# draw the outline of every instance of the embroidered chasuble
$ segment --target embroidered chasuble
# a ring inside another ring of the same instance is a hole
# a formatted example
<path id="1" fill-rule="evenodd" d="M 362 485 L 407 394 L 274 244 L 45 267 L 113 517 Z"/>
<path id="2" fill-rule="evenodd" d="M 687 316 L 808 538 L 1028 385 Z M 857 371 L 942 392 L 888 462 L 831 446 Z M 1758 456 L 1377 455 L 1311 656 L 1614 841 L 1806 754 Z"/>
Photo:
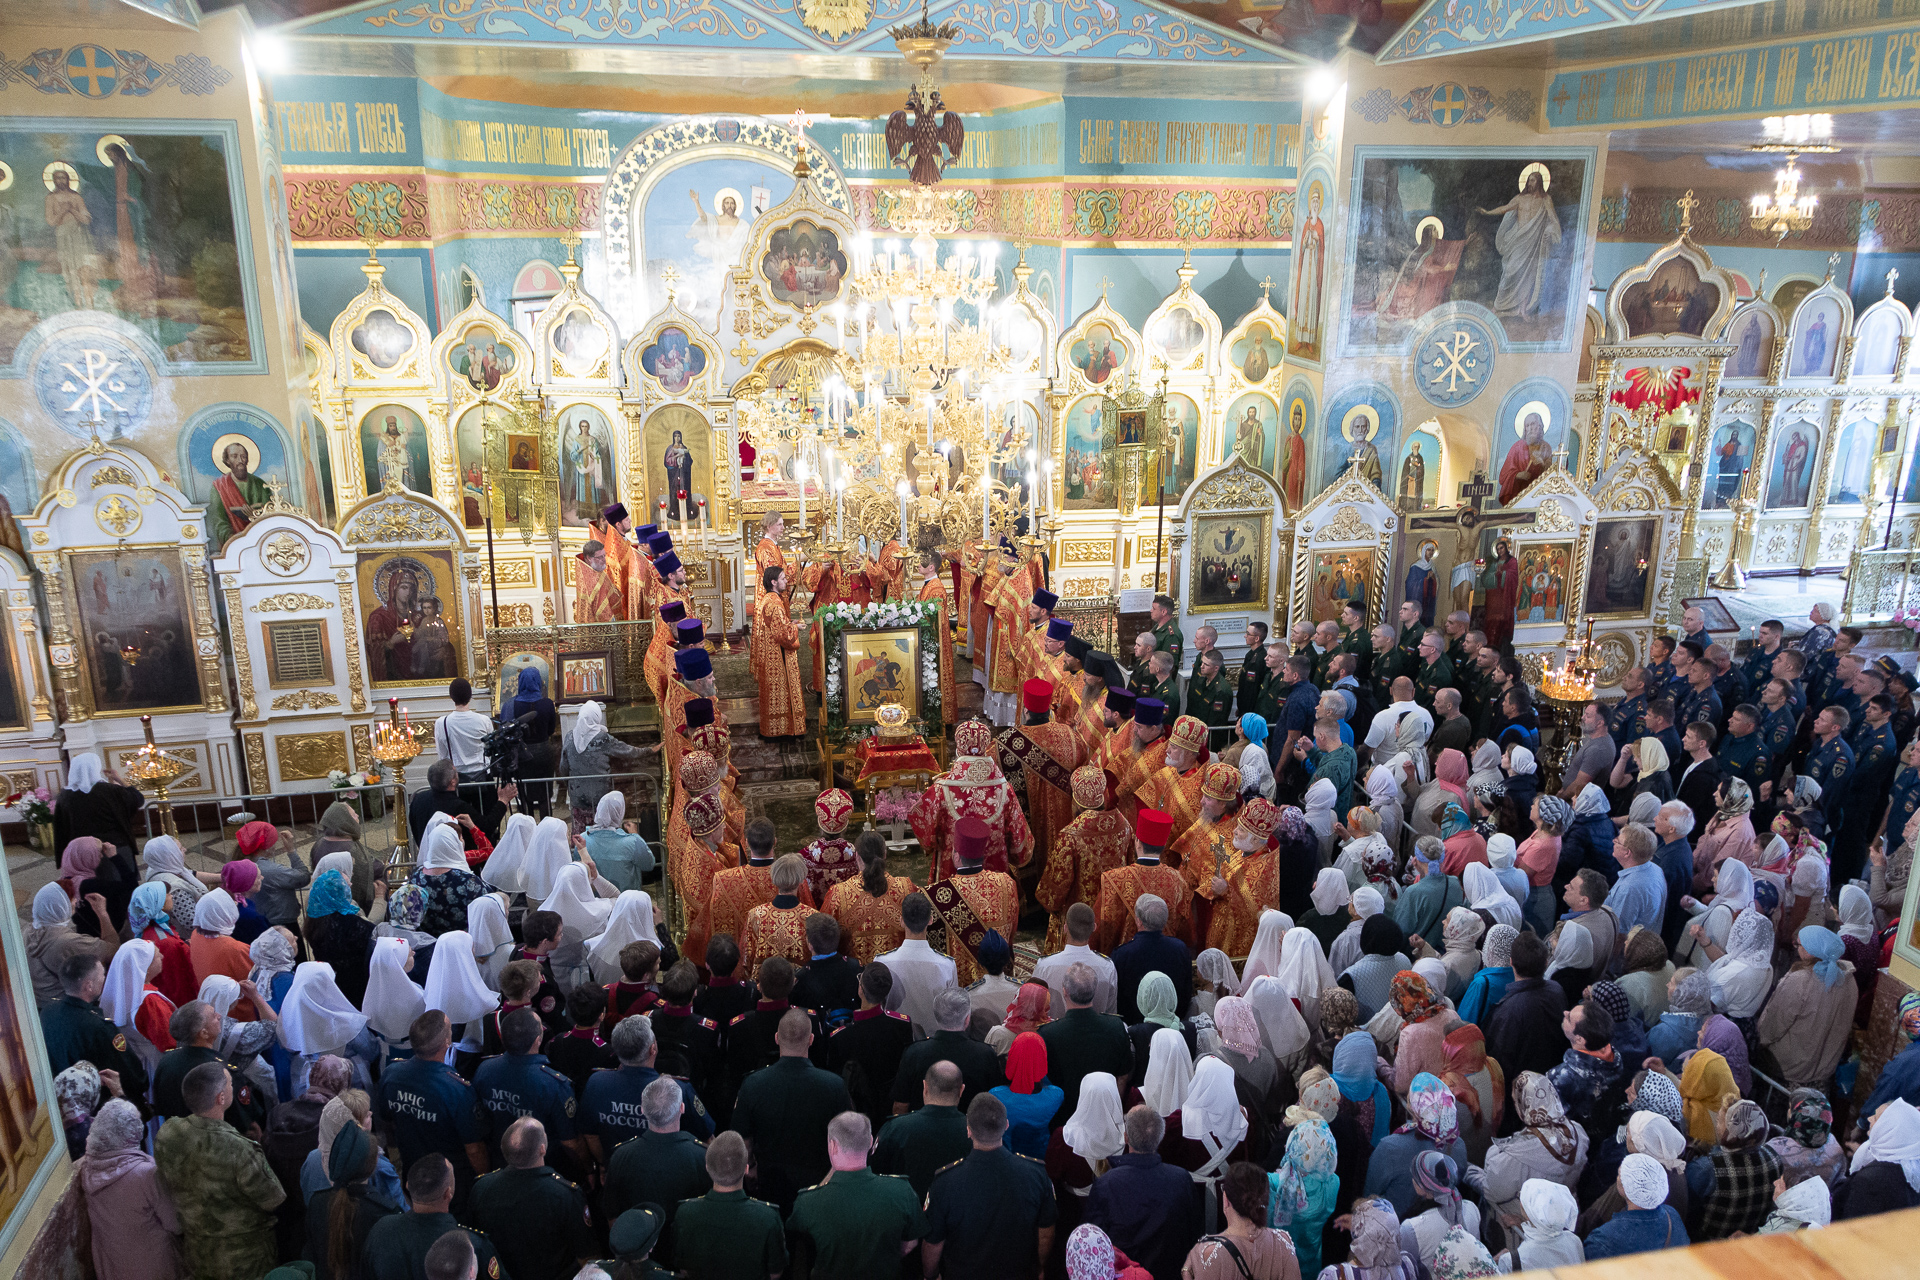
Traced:
<path id="1" fill-rule="evenodd" d="M 1004 938 L 1012 938 L 1018 921 L 1019 893 L 1013 878 L 1004 872 L 985 870 L 970 874 L 956 874 L 935 881 L 926 891 L 934 909 L 937 930 L 944 926 L 946 952 L 955 963 L 957 984 L 964 988 L 985 975 L 976 957 L 979 944 L 988 929 L 997 929 Z"/>
<path id="2" fill-rule="evenodd" d="M 1060 831 L 1073 820 L 1074 808 L 1070 777 L 1083 761 L 1079 742 L 1070 725 L 1050 723 L 1005 729 L 996 741 L 1003 769 L 1010 779 L 1016 766 L 1024 780 L 1026 810 L 1037 850 L 1045 855 Z"/>
<path id="3" fill-rule="evenodd" d="M 744 946 L 744 931 L 748 913 L 755 907 L 771 903 L 776 895 L 771 876 L 771 863 L 759 867 L 749 862 L 720 871 L 712 883 L 712 934 L 729 933 Z M 803 884 L 799 895 L 801 907 L 811 910 L 813 903 Z"/>
<path id="4" fill-rule="evenodd" d="M 723 870 L 737 866 L 740 859 L 739 846 L 723 842 L 718 850 L 709 849 L 705 842 L 691 834 L 682 819 L 676 824 L 670 823 L 667 835 L 668 871 L 684 902 L 686 933 L 681 943 L 682 954 L 703 965 L 707 944 L 713 933 L 711 926 L 712 885 Z"/>
<path id="5" fill-rule="evenodd" d="M 806 718 L 797 657 L 799 635 L 797 626 L 790 617 L 786 600 L 773 592 L 761 592 L 755 599 L 755 625 L 751 646 L 751 663 L 759 688 L 760 733 L 764 737 L 798 736 L 806 732 Z"/>
<path id="6" fill-rule="evenodd" d="M 667 597 L 661 594 L 665 585 L 654 566 L 652 559 L 637 548 L 633 546 L 626 577 L 627 617 L 637 620 L 652 616 Z M 627 540 L 616 535 L 617 540 L 624 544 Z"/>
<path id="7" fill-rule="evenodd" d="M 1097 907 L 1102 875 L 1126 864 L 1133 848 L 1133 830 L 1121 814 L 1112 810 L 1089 810 L 1078 815 L 1061 831 L 1048 852 L 1045 870 L 1035 890 L 1036 900 L 1051 913 L 1043 954 L 1053 954 L 1065 945 L 1064 914 L 1075 902 Z"/>
<path id="8" fill-rule="evenodd" d="M 858 876 L 834 885 L 823 909 L 840 923 L 843 949 L 849 950 L 856 962 L 864 966 L 879 956 L 898 948 L 906 935 L 899 909 L 905 897 L 916 891 L 911 879 L 904 876 L 887 876 L 887 892 L 877 897 L 868 892 Z"/>
<path id="9" fill-rule="evenodd" d="M 575 563 L 578 586 L 575 599 L 575 623 L 601 623 L 621 620 L 622 602 L 615 588 L 610 574 L 598 573 L 576 557 Z"/>
<path id="10" fill-rule="evenodd" d="M 824 904 L 828 899 L 831 890 L 841 882 L 858 874 L 858 866 L 853 854 L 850 842 L 838 836 L 822 836 L 816 838 L 799 851 L 799 855 L 806 864 L 807 875 L 806 884 L 815 902 Z"/>
<path id="11" fill-rule="evenodd" d="M 772 539 L 762 537 L 755 546 L 756 579 L 754 584 L 756 596 L 763 592 L 764 573 L 768 566 L 777 565 L 784 570 L 790 567 L 784 552 Z M 787 591 L 783 596 L 783 601 L 789 601 L 795 584 L 790 574 Z"/>
<path id="12" fill-rule="evenodd" d="M 666 685 L 675 678 L 674 657 L 674 627 L 660 619 L 658 610 L 671 600 L 685 603 L 684 596 L 661 582 L 653 594 L 659 603 L 648 616 L 652 617 L 653 629 L 643 661 L 644 676 L 656 700 L 664 704 Z"/>
<path id="13" fill-rule="evenodd" d="M 1168 851 L 1164 859 L 1167 864 L 1179 868 L 1183 861 L 1179 853 L 1181 839 L 1199 818 L 1202 798 L 1201 787 L 1207 765 L 1196 762 L 1184 774 L 1175 772 L 1171 766 L 1164 765 L 1150 777 L 1140 791 L 1140 798 L 1144 807 L 1159 809 L 1168 813 L 1173 820 Z"/>
<path id="14" fill-rule="evenodd" d="M 635 610 L 644 607 L 644 602 L 636 598 L 641 594 L 637 589 L 635 562 L 640 559 L 638 551 L 626 538 L 609 526 L 600 533 L 606 548 L 606 571 L 604 575 L 609 581 L 619 602 L 617 616 L 626 619 L 645 616 Z"/>
<path id="15" fill-rule="evenodd" d="M 1141 807 L 1153 807 L 1144 805 L 1140 794 L 1154 775 L 1164 767 L 1168 740 L 1164 735 L 1143 748 L 1139 748 L 1131 723 L 1125 723 L 1114 733 L 1121 746 L 1110 745 L 1110 755 L 1103 767 L 1115 776 L 1118 804 L 1121 812 L 1133 823 Z"/>
<path id="16" fill-rule="evenodd" d="M 1193 916 L 1197 945 L 1201 948 L 1218 945 L 1212 938 L 1224 927 L 1225 913 L 1213 890 L 1212 882 L 1215 875 L 1227 880 L 1230 868 L 1237 865 L 1242 855 L 1233 845 L 1238 815 L 1225 815 L 1213 821 L 1199 816 L 1175 844 L 1181 856 L 1180 868 L 1194 898 Z"/>
<path id="17" fill-rule="evenodd" d="M 978 817 L 990 827 L 989 843 L 982 863 L 988 870 L 1001 871 L 1025 865 L 1033 856 L 1034 842 L 1029 824 L 1008 783 L 993 763 L 982 757 L 962 757 L 947 774 L 935 779 L 909 813 L 909 823 L 931 860 L 931 875 L 937 880 L 953 873 L 953 827 L 964 817 Z"/>
<path id="18" fill-rule="evenodd" d="M 1017 694 L 1021 683 L 1019 654 L 1022 635 L 1027 627 L 1025 612 L 1032 597 L 1031 570 L 1024 566 L 1008 577 L 994 567 L 982 579 L 982 601 L 991 613 L 991 627 L 988 644 L 988 690 L 993 693 Z"/>
<path id="19" fill-rule="evenodd" d="M 814 910 L 801 902 L 789 907 L 782 907 L 769 903 L 755 907 L 748 913 L 743 936 L 737 939 L 740 945 L 745 973 L 756 974 L 762 960 L 775 955 L 784 957 L 797 969 L 805 966 L 811 957 L 805 934 L 805 923 Z"/>
<path id="20" fill-rule="evenodd" d="M 1105 724 L 1106 693 L 1104 687 L 1090 696 L 1083 690 L 1072 722 L 1082 745 L 1083 758 L 1104 768 L 1104 747 L 1110 733 Z"/>
<path id="21" fill-rule="evenodd" d="M 1142 894 L 1151 893 L 1158 895 L 1167 903 L 1169 914 L 1165 934 L 1185 940 L 1189 938 L 1189 896 L 1185 879 L 1178 870 L 1167 866 L 1132 863 L 1106 872 L 1101 876 L 1099 899 L 1096 908 L 1098 925 L 1094 949 L 1106 954 L 1131 939 L 1137 927 L 1133 911 L 1134 904 Z"/>
<path id="22" fill-rule="evenodd" d="M 1229 891 L 1223 904 L 1217 904 L 1214 913 L 1216 926 L 1225 916 L 1225 922 L 1215 942 L 1210 932 L 1209 945 L 1217 946 L 1238 964 L 1249 954 L 1257 934 L 1259 918 L 1263 911 L 1277 908 L 1280 888 L 1280 867 L 1277 853 L 1269 849 L 1239 856 L 1239 864 L 1231 868 L 1227 877 Z"/>

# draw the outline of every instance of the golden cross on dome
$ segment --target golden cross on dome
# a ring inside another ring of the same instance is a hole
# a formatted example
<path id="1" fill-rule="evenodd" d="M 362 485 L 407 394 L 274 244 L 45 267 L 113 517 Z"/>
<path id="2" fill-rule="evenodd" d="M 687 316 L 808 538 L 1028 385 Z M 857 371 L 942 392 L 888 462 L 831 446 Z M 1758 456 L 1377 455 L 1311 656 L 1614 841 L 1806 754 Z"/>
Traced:
<path id="1" fill-rule="evenodd" d="M 1685 193 L 1676 203 L 1681 213 L 1681 233 L 1685 235 L 1691 232 L 1693 210 L 1699 207 L 1701 202 L 1695 198 L 1693 189 L 1689 188 Z"/>
<path id="2" fill-rule="evenodd" d="M 673 264 L 669 262 L 660 270 L 660 278 L 667 290 L 667 300 L 670 305 L 675 301 L 676 285 L 683 278 Z"/>
<path id="3" fill-rule="evenodd" d="M 575 264 L 574 250 L 582 241 L 582 237 L 576 227 L 569 225 L 559 239 L 566 248 L 567 253 L 566 264 L 570 266 Z"/>
<path id="4" fill-rule="evenodd" d="M 1259 282 L 1263 293 L 1263 301 L 1270 302 L 1270 291 L 1274 286 L 1274 282 L 1270 275 Z"/>
<path id="5" fill-rule="evenodd" d="M 1100 287 L 1102 292 L 1102 303 L 1106 302 L 1108 293 L 1111 286 L 1111 282 L 1107 277 L 1103 276 L 1100 283 Z"/>

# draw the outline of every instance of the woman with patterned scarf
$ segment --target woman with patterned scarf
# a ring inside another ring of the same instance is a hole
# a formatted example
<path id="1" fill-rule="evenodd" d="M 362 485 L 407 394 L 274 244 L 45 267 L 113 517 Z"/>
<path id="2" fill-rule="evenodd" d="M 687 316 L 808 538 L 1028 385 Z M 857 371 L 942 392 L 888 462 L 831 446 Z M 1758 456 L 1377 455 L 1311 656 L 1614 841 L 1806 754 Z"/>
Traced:
<path id="1" fill-rule="evenodd" d="M 1717 1119 L 1717 1144 L 1706 1154 L 1689 1161 L 1687 1172 L 1689 1195 L 1695 1207 L 1697 1229 L 1690 1227 L 1692 1239 L 1706 1241 L 1753 1233 L 1764 1222 L 1771 1207 L 1774 1181 L 1781 1176 L 1781 1161 L 1766 1143 L 1768 1121 L 1757 1103 L 1742 1099 L 1726 1107 Z"/>
<path id="2" fill-rule="evenodd" d="M 1336 1173 L 1339 1152 L 1330 1127 L 1315 1114 L 1295 1124 L 1288 1136 L 1285 1155 L 1278 1169 L 1269 1176 L 1272 1197 L 1268 1225 L 1285 1231 L 1292 1240 L 1303 1276 L 1318 1276 L 1321 1267 L 1323 1230 L 1336 1205 L 1340 1185 Z"/>
<path id="3" fill-rule="evenodd" d="M 1396 974 L 1391 983 L 1390 1004 L 1402 1023 L 1394 1053 L 1394 1090 L 1404 1095 L 1411 1089 L 1415 1077 L 1424 1074 L 1438 1075 L 1445 1067 L 1445 1033 L 1440 1015 L 1445 1011 L 1443 1000 L 1423 977 L 1409 969 Z"/>
<path id="4" fill-rule="evenodd" d="M 1513 1096 L 1521 1131 L 1493 1142 L 1485 1160 L 1484 1199 L 1506 1227 L 1516 1226 L 1525 1216 L 1518 1196 L 1528 1178 L 1541 1178 L 1576 1189 L 1588 1158 L 1589 1138 L 1583 1126 L 1569 1119 L 1557 1092 L 1546 1076 L 1532 1072 L 1522 1072 L 1513 1083 Z"/>
<path id="5" fill-rule="evenodd" d="M 1470 1023 L 1453 1030 L 1444 1041 L 1445 1067 L 1439 1076 L 1453 1093 L 1456 1101 L 1456 1115 L 1471 1164 L 1482 1167 L 1503 1115 L 1506 1087 L 1504 1074 L 1499 1064 L 1487 1055 L 1484 1037 L 1479 1028 Z"/>
<path id="6" fill-rule="evenodd" d="M 1785 1131 L 1766 1142 L 1780 1161 L 1784 1178 L 1791 1184 L 1809 1176 L 1816 1176 L 1831 1187 L 1846 1169 L 1847 1155 L 1832 1130 L 1833 1113 L 1825 1094 L 1815 1088 L 1794 1089 L 1788 1098 Z"/>
<path id="7" fill-rule="evenodd" d="M 1411 1214 L 1417 1195 L 1414 1174 L 1415 1161 L 1424 1153 L 1437 1153 L 1453 1160 L 1456 1170 L 1467 1163 L 1466 1148 L 1460 1139 L 1454 1095 L 1438 1077 L 1424 1072 L 1415 1078 L 1406 1100 L 1407 1122 L 1377 1145 L 1369 1162 L 1365 1194 L 1382 1196 L 1392 1202 L 1403 1219 Z"/>
<path id="8" fill-rule="evenodd" d="M 1456 1257 L 1463 1248 L 1462 1235 L 1477 1246 L 1481 1223 L 1478 1206 L 1463 1199 L 1460 1187 L 1461 1169 L 1454 1161 L 1436 1151 L 1422 1152 L 1413 1162 L 1412 1177 L 1416 1198 L 1403 1217 L 1402 1240 L 1433 1274 L 1443 1245 L 1451 1245 Z"/>

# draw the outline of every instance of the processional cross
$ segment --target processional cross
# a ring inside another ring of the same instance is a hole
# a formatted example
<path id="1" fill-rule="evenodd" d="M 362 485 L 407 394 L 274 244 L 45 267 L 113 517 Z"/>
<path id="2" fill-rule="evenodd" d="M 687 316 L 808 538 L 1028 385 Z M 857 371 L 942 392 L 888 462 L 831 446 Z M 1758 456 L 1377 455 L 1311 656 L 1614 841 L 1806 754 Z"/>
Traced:
<path id="1" fill-rule="evenodd" d="M 1406 521 L 1407 531 L 1451 529 L 1455 537 L 1451 588 L 1459 586 L 1463 581 L 1469 586 L 1469 603 L 1475 583 L 1474 566 L 1477 551 L 1476 542 L 1480 525 L 1514 526 L 1535 524 L 1537 512 L 1531 509 L 1483 509 L 1484 501 L 1495 493 L 1496 487 L 1481 470 L 1476 470 L 1471 479 L 1460 484 L 1460 506 L 1450 511 L 1439 511 L 1410 515 Z"/>

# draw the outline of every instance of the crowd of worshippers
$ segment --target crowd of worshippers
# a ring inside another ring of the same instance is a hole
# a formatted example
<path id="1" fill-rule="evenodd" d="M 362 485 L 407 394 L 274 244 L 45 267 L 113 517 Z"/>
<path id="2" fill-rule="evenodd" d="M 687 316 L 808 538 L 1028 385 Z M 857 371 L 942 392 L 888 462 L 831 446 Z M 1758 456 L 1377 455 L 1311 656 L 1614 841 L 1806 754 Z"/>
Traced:
<path id="1" fill-rule="evenodd" d="M 886 842 L 870 831 L 852 843 L 851 886 L 888 910 L 804 911 L 801 953 L 747 958 L 731 924 L 682 956 L 639 889 L 612 895 L 564 819 L 515 816 L 477 871 L 456 817 L 427 819 L 417 868 L 391 889 L 344 805 L 329 811 L 306 859 L 268 823 L 243 825 L 220 872 L 191 871 L 176 840 L 133 841 L 139 796 L 81 757 L 62 796 L 62 876 L 35 894 L 26 951 L 97 1275 L 257 1279 L 297 1260 L 319 1277 L 612 1276 L 883 1275 L 1449 1280 L 1783 1230 L 1920 1204 L 1920 1050 L 1898 1056 L 1865 1103 L 1853 1104 L 1851 1058 L 1900 903 L 1920 796 L 1914 763 L 1869 787 L 1848 707 L 1884 731 L 1901 708 L 1820 611 L 1792 650 L 1771 623 L 1742 671 L 1774 671 L 1764 697 L 1804 706 L 1784 737 L 1737 698 L 1724 737 L 1704 713 L 1718 646 L 1660 641 L 1616 708 L 1590 707 L 1560 796 L 1539 788 L 1538 729 L 1519 668 L 1463 627 L 1372 637 L 1371 714 L 1341 654 L 1264 651 L 1271 671 L 1234 744 L 1270 770 L 1229 800 L 1281 872 L 1245 957 L 1198 945 L 1186 892 L 1105 901 L 1065 906 L 1060 944 L 1021 982 L 1005 931 L 977 930 L 886 869 Z M 794 912 L 810 868 L 760 821 L 745 836 L 772 897 L 747 913 Z M 1148 866 L 1168 855 L 1169 815 L 1135 807 L 1129 857 Z M 978 872 L 989 831 L 966 818 L 954 830 L 955 876 Z M 1856 884 L 1829 862 L 1861 831 L 1871 878 Z M 1759 778 L 1727 747 L 1758 734 Z M 1694 690 L 1693 714 L 1671 714 L 1676 679 Z M 1920 1032 L 1920 998 L 1907 998 L 1901 1032 Z M 1400 643 L 1412 637 L 1421 665 L 1405 676 Z"/>

